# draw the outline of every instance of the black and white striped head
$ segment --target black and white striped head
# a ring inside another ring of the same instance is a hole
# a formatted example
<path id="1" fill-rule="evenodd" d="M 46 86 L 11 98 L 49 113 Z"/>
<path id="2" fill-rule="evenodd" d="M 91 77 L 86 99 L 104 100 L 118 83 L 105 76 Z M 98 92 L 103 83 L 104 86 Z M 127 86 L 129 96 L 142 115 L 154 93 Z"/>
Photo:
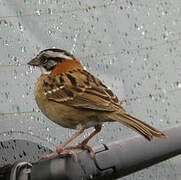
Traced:
<path id="1" fill-rule="evenodd" d="M 71 54 L 64 50 L 60 49 L 56 49 L 52 48 L 53 49 L 46 49 L 42 51 L 34 58 L 30 61 L 27 63 L 32 66 L 36 66 L 40 67 L 43 71 L 45 73 L 50 73 L 56 65 L 56 64 L 65 60 L 68 59 L 72 60 L 76 58 Z"/>

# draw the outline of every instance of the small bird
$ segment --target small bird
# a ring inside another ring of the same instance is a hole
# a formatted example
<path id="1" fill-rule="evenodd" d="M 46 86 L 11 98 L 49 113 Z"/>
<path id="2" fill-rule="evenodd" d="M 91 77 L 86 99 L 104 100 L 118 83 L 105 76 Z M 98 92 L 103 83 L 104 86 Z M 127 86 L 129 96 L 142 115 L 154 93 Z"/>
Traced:
<path id="1" fill-rule="evenodd" d="M 94 136 L 101 131 L 102 124 L 105 122 L 119 122 L 141 134 L 143 136 L 150 141 L 153 137 L 166 138 L 167 136 L 160 131 L 141 121 L 127 113 L 121 105 L 122 104 L 109 88 L 108 88 L 96 77 L 84 69 L 79 60 L 70 53 L 64 50 L 52 48 L 50 49 L 46 49 L 41 52 L 27 64 L 33 66 L 39 66 L 42 72 L 36 83 L 34 92 L 36 101 L 38 106 L 45 116 L 62 127 L 78 130 L 70 138 L 56 148 L 57 149 L 52 153 L 43 158 L 48 158 L 61 153 L 68 153 L 70 149 L 77 148 L 81 148 L 91 150 L 91 147 L 87 145 L 88 141 Z M 95 130 L 89 136 L 76 146 L 72 147 L 65 147 L 77 137 L 83 133 L 85 129 L 89 128 L 94 126 Z"/>

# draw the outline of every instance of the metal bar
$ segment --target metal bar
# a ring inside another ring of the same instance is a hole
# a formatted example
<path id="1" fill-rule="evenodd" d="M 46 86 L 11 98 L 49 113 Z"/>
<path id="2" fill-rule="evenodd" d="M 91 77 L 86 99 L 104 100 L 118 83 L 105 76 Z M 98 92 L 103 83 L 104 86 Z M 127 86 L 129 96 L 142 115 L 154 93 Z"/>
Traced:
<path id="1" fill-rule="evenodd" d="M 167 139 L 154 139 L 153 141 L 149 142 L 139 136 L 118 141 L 105 145 L 108 150 L 103 152 L 99 153 L 97 157 L 96 156 L 97 163 L 100 169 L 105 169 L 109 167 L 111 167 L 115 170 L 112 174 L 113 177 L 122 177 L 155 164 L 180 154 L 181 152 L 181 125 L 175 127 L 173 127 L 164 131 L 165 133 L 168 137 Z"/>
<path id="2" fill-rule="evenodd" d="M 37 164 L 33 166 L 32 171 L 32 180 L 38 180 L 42 179 L 47 180 L 51 178 L 53 180 L 64 179 L 69 180 L 92 179 L 110 179 L 119 178 L 127 175 L 155 164 L 170 158 L 177 155 L 181 153 L 181 125 L 163 131 L 168 135 L 168 139 L 154 139 L 153 141 L 149 142 L 140 136 L 124 139 L 107 144 L 94 148 L 95 154 L 95 159 L 92 158 L 90 154 L 85 151 L 77 152 L 77 161 L 71 157 L 57 157 L 53 159 L 45 161 L 41 161 Z"/>
<path id="3" fill-rule="evenodd" d="M 170 128 L 164 131 L 167 136 L 168 134 L 168 139 L 154 139 L 153 141 L 149 142 L 140 136 L 124 139 L 107 144 L 98 146 L 94 148 L 95 157 L 91 156 L 91 154 L 86 151 L 76 150 L 76 156 L 69 156 L 61 155 L 56 157 L 52 159 L 40 161 L 34 164 L 31 169 L 28 176 L 26 171 L 26 176 L 21 172 L 18 179 L 22 180 L 26 180 L 22 177 L 30 177 L 27 180 L 51 180 L 91 180 L 109 180 L 122 177 L 160 162 L 180 154 L 181 152 L 181 125 Z"/>

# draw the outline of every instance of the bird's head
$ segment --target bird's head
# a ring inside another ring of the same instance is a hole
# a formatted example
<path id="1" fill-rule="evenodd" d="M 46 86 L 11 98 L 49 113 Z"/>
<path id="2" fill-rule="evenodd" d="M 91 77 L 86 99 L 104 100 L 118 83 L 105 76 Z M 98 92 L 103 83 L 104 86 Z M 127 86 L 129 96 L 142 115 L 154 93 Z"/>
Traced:
<path id="1" fill-rule="evenodd" d="M 61 73 L 76 67 L 77 66 L 78 66 L 82 67 L 80 63 L 72 54 L 67 52 L 67 51 L 61 49 L 57 49 L 51 48 L 53 49 L 46 49 L 42 51 L 34 58 L 30 61 L 29 60 L 28 65 L 41 67 L 40 68 L 44 74 L 57 73 L 55 74 Z"/>

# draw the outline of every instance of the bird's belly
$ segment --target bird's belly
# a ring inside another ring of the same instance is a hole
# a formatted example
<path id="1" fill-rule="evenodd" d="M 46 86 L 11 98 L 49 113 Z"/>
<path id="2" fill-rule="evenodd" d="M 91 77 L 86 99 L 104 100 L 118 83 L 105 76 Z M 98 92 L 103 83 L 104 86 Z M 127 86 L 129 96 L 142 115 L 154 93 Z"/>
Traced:
<path id="1" fill-rule="evenodd" d="M 59 103 L 48 100 L 46 96 L 43 92 L 42 88 L 43 84 L 43 80 L 40 78 L 37 82 L 35 87 L 35 91 L 34 92 L 36 101 L 38 106 L 45 116 L 47 116 L 49 119 L 63 127 L 72 129 L 76 129 L 80 126 L 82 126 L 85 128 L 93 127 L 94 126 L 103 122 L 103 120 L 101 117 L 101 113 L 97 113 L 99 112 L 93 110 L 89 110 L 77 108 L 75 108 L 71 106 L 69 106 L 63 103 Z"/>
<path id="2" fill-rule="evenodd" d="M 58 103 L 51 101 L 46 100 L 42 101 L 39 101 L 39 99 L 36 99 L 37 103 L 38 106 L 45 116 L 46 116 L 51 120 L 57 124 L 66 128 L 75 129 L 76 129 L 80 126 L 82 126 L 85 128 L 89 128 L 102 123 L 101 121 L 95 113 L 94 111 L 88 110 L 81 110 L 64 104 Z"/>

